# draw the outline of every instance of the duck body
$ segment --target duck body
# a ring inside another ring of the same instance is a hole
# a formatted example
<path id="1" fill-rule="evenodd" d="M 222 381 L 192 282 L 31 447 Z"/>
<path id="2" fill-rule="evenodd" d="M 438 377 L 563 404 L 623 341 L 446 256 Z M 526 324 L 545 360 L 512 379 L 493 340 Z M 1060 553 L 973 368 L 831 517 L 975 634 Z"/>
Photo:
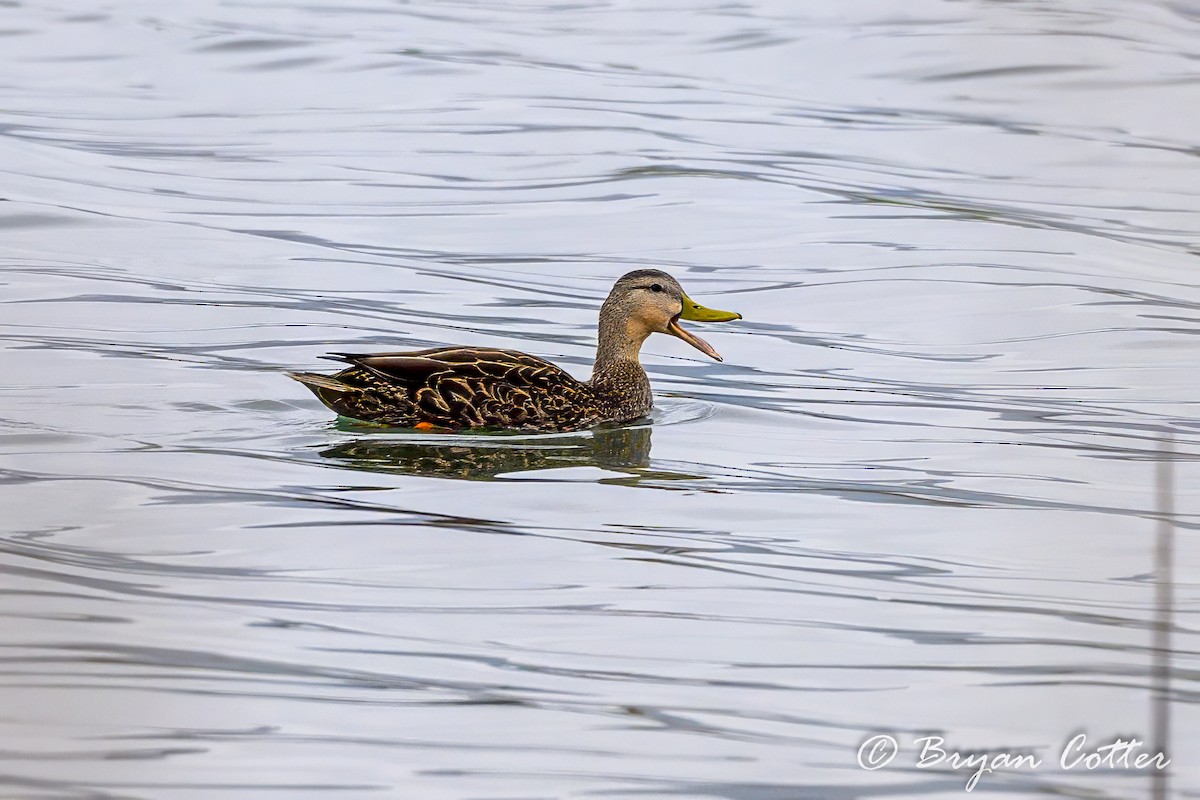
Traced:
<path id="1" fill-rule="evenodd" d="M 323 404 L 345 417 L 397 427 L 467 428 L 554 431 L 575 431 L 603 423 L 629 421 L 647 415 L 652 405 L 649 381 L 638 363 L 584 383 L 552 363 L 518 351 L 472 347 L 446 347 L 419 351 L 373 354 L 338 354 L 331 356 L 352 365 L 331 376 L 293 372 L 292 377 L 309 387 Z"/>
<path id="2" fill-rule="evenodd" d="M 546 360 L 514 350 L 479 347 L 446 347 L 404 352 L 365 354 L 338 353 L 328 356 L 350 365 L 336 374 L 288 373 L 310 389 L 323 404 L 344 417 L 396 427 L 449 429 L 497 429 L 539 431 L 576 431 L 604 423 L 620 423 L 646 416 L 653 406 L 650 382 L 638 359 L 641 344 L 653 331 L 674 334 L 720 361 L 720 357 L 708 344 L 678 326 L 679 318 L 719 321 L 741 318 L 736 314 L 705 309 L 689 299 L 671 276 L 656 270 L 636 270 L 620 278 L 601 309 L 597 355 L 591 379 L 583 382 Z"/>

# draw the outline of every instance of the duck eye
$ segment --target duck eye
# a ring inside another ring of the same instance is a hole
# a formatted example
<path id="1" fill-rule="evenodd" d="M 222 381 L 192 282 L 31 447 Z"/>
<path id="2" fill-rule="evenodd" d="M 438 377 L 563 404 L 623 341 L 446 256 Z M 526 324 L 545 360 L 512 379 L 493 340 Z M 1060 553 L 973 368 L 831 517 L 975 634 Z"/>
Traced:
<path id="1" fill-rule="evenodd" d="M 658 293 L 663 291 L 663 288 L 661 284 L 655 283 L 649 287 L 652 292 Z"/>

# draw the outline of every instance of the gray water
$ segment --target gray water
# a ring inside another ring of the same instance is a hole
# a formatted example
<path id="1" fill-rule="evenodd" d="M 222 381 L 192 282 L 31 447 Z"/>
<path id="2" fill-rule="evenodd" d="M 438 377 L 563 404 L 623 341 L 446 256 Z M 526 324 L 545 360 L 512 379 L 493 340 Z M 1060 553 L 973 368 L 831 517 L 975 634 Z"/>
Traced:
<path id="1" fill-rule="evenodd" d="M 1200 798 L 1200 413 L 1200 260 L 1200 6 L 1187 1 L 620 2 L 6 0 L 0 4 L 0 531 L 0 797 L 68 800 L 256 798 L 724 798 L 738 800 L 962 797 L 969 770 L 917 769 L 913 739 L 936 733 L 953 749 L 1038 753 L 1045 765 L 984 775 L 975 793 L 995 797 L 1149 798 L 1152 771 L 1056 767 L 1067 739 L 1153 738 L 1155 697 L 1168 712 L 1171 796 Z M 381 432 L 338 422 L 283 370 L 321 368 L 321 353 L 475 343 L 526 350 L 588 375 L 598 304 L 618 274 L 647 265 L 671 271 L 697 300 L 746 318 L 701 331 L 727 359 L 720 365 L 668 337 L 652 337 L 643 355 L 658 397 L 651 421 L 599 435 L 473 437 Z M 903 752 L 877 772 L 857 766 L 859 743 L 880 731 L 896 735 Z M 1155 580 L 1158 535 L 1174 547 L 1174 586 Z"/>

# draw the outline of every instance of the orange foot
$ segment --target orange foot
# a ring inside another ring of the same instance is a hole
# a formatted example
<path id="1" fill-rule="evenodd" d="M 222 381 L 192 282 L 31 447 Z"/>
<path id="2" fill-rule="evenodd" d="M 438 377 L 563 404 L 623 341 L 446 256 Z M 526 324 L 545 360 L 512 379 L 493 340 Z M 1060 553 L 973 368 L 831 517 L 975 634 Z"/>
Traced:
<path id="1" fill-rule="evenodd" d="M 418 423 L 413 427 L 418 430 L 433 430 L 439 427 L 430 422 L 423 421 Z"/>

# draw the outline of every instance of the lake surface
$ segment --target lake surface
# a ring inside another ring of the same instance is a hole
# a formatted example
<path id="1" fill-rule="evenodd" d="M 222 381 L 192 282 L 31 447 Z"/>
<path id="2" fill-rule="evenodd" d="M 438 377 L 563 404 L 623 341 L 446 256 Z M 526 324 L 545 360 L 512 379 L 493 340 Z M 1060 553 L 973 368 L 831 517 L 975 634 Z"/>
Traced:
<path id="1" fill-rule="evenodd" d="M 1060 769 L 1058 752 L 1080 731 L 1092 747 L 1131 737 L 1149 741 L 1167 710 L 1170 796 L 1200 798 L 1200 42 L 1200 6 L 1190 2 L 834 2 L 535 2 L 8 0 L 0 4 L 0 593 L 0 797 L 43 800 L 717 798 L 740 800 L 962 797 L 971 770 L 917 769 L 915 739 L 937 734 L 950 749 L 1038 753 L 1045 765 L 984 775 L 975 791 L 990 797 L 1149 798 L 1153 771 Z M 643 355 L 658 397 L 653 420 L 602 434 L 505 437 L 387 433 L 338 422 L 283 370 L 322 368 L 321 353 L 481 343 L 526 350 L 588 375 L 598 305 L 617 276 L 640 266 L 671 271 L 696 300 L 746 317 L 701 331 L 726 358 L 716 364 L 673 338 L 652 337 Z M 858 746 L 876 733 L 896 735 L 903 751 L 886 769 L 861 770 Z"/>

